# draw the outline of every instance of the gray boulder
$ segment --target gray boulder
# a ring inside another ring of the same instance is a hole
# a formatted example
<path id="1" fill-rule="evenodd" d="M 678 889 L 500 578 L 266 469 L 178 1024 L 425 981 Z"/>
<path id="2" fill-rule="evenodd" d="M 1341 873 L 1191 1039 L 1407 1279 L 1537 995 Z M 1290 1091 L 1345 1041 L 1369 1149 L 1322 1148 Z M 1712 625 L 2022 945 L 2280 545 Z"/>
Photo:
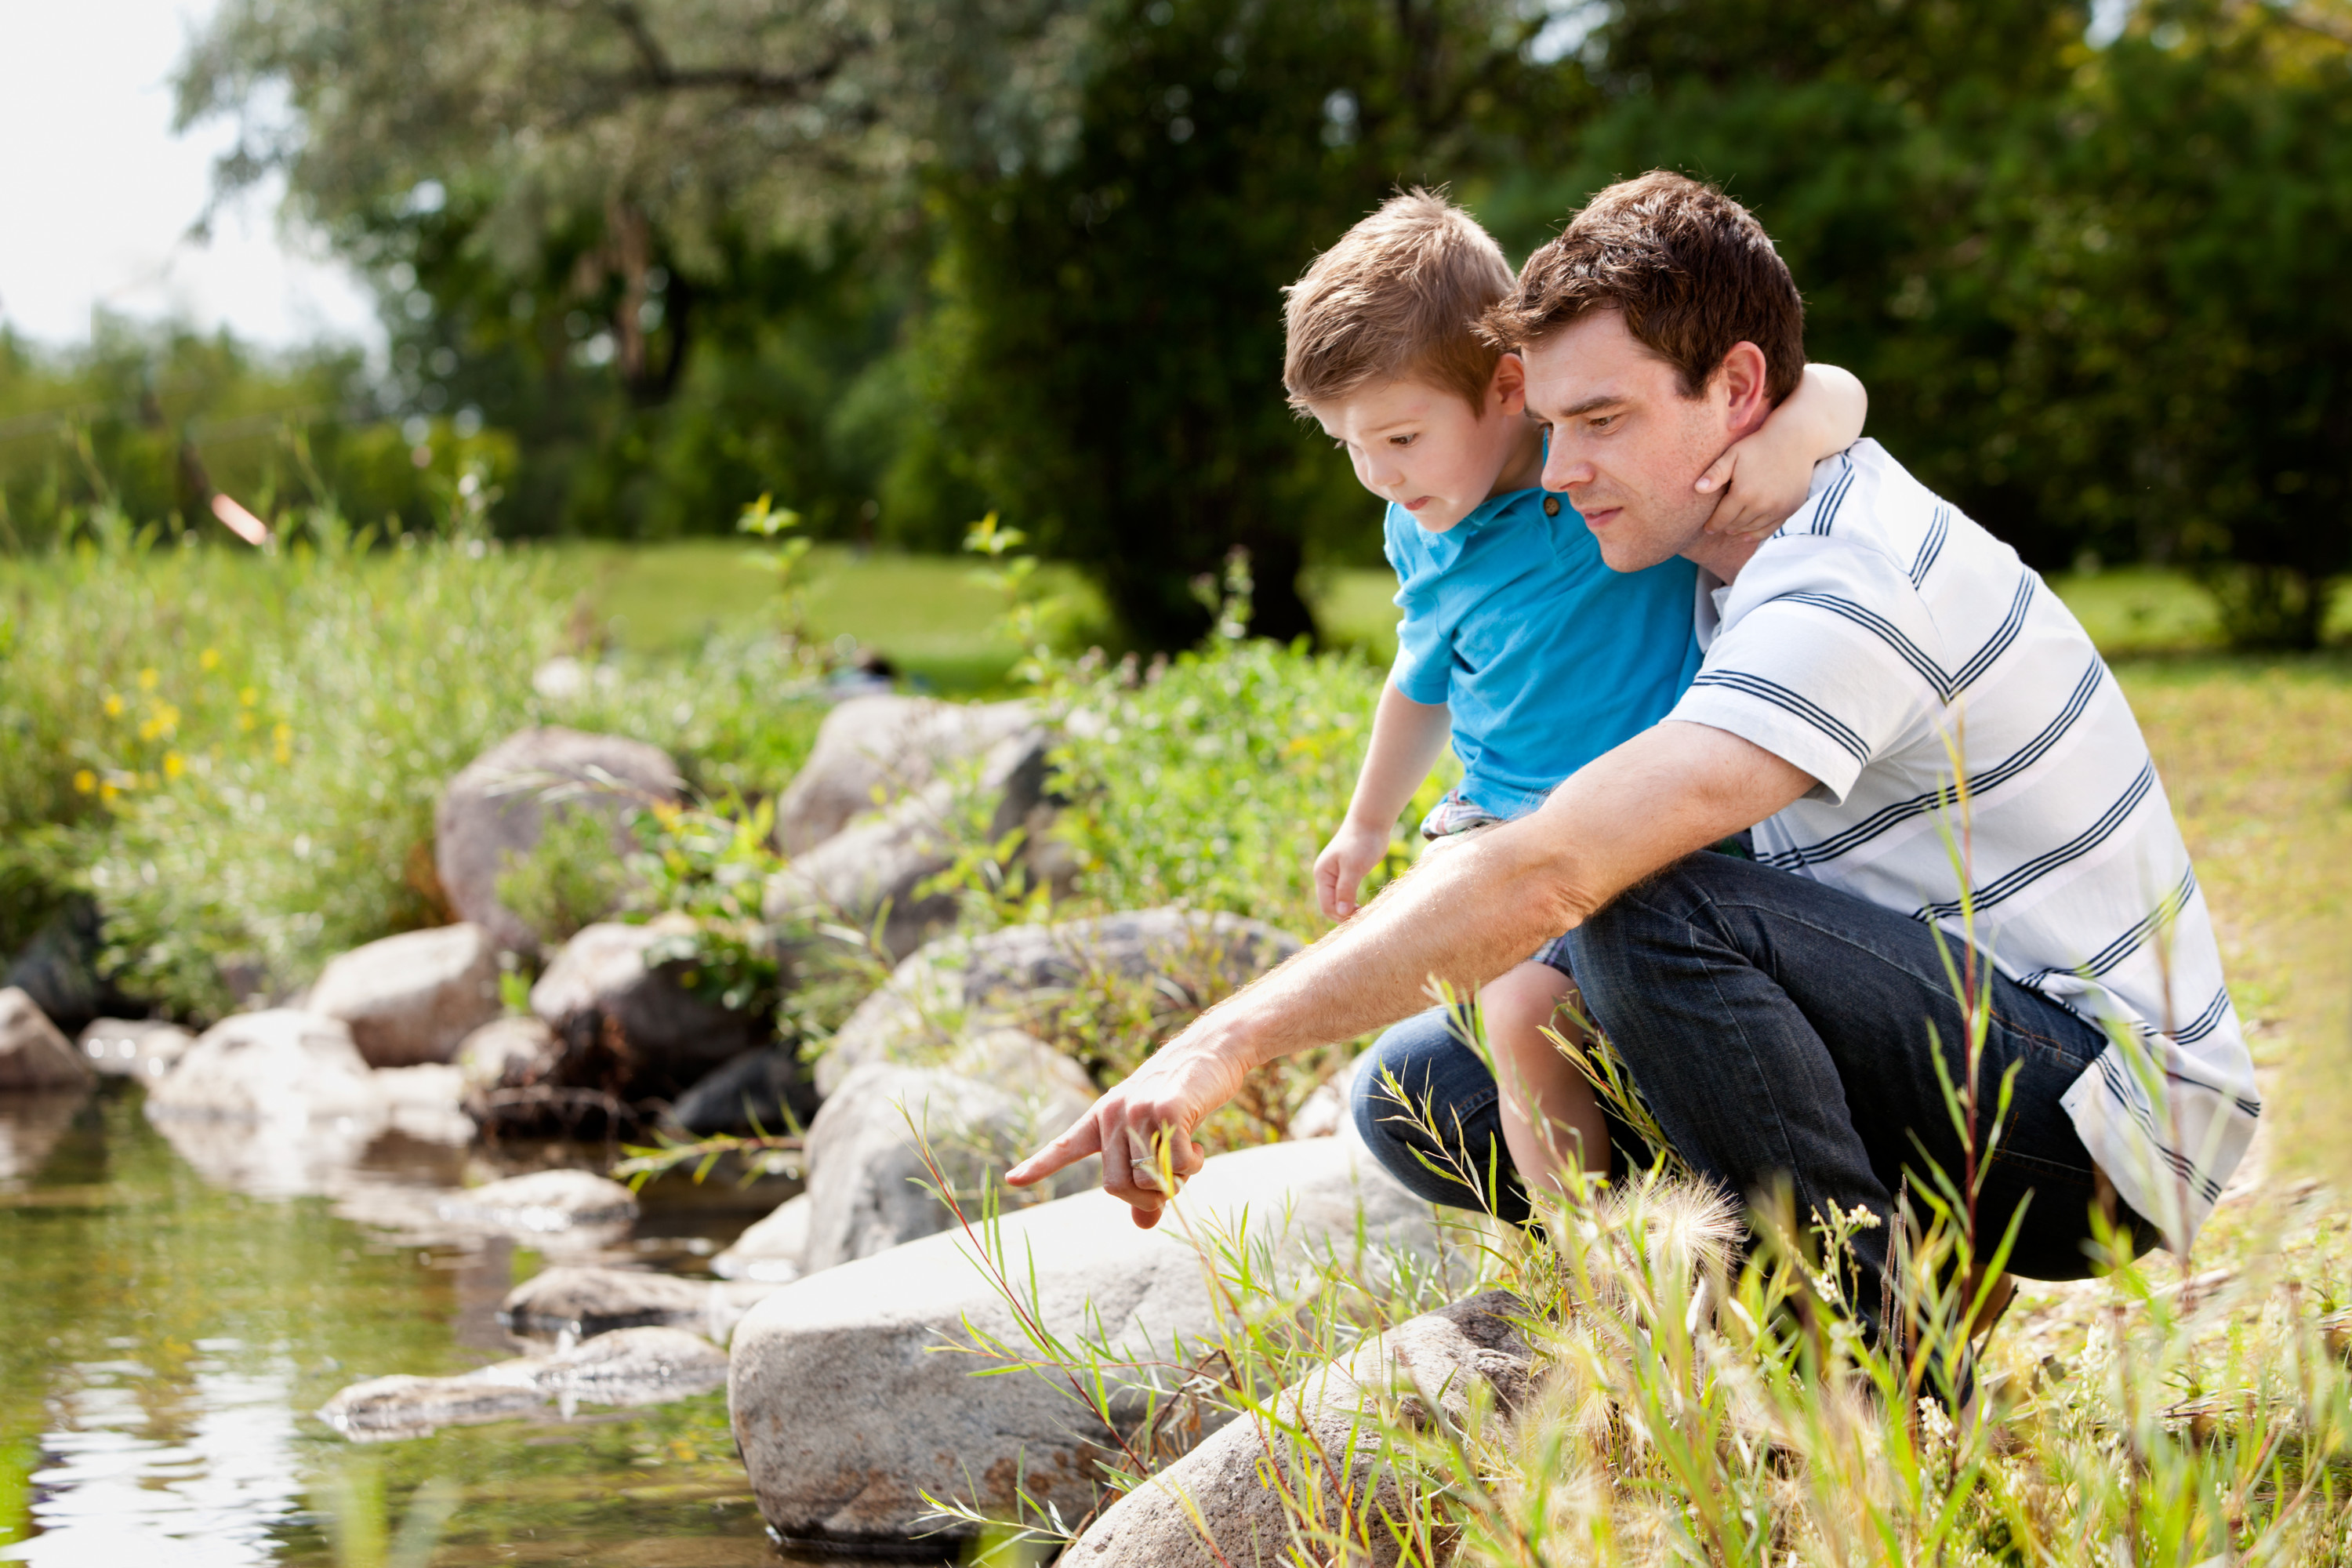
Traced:
<path id="1" fill-rule="evenodd" d="M 94 1069 L 24 989 L 13 985 L 0 989 L 0 1094 L 51 1094 L 85 1090 L 96 1080 Z"/>
<path id="2" fill-rule="evenodd" d="M 564 1055 L 562 1040 L 550 1025 L 533 1015 L 496 1018 L 469 1033 L 458 1047 L 455 1060 L 469 1093 L 479 1094 L 500 1089 L 521 1089 L 555 1081 Z"/>
<path id="3" fill-rule="evenodd" d="M 960 1234 L 948 1232 L 810 1275 L 768 1297 L 735 1330 L 730 1386 L 734 1429 L 764 1517 L 781 1535 L 866 1546 L 903 1540 L 929 1510 L 922 1494 L 964 1500 L 1002 1517 L 1013 1512 L 1021 1489 L 1075 1520 L 1097 1503 L 1099 1462 L 1116 1454 L 1114 1434 L 1047 1376 L 971 1376 L 992 1363 L 984 1355 L 937 1353 L 942 1347 L 975 1347 L 975 1333 L 1022 1348 L 1025 1333 Z M 1142 1419 L 1153 1368 L 1179 1364 L 1218 1322 L 1202 1260 L 1177 1223 L 1140 1231 L 1123 1205 L 1094 1192 L 1019 1211 L 1003 1219 L 999 1235 L 1011 1274 L 1045 1327 L 1065 1337 L 1101 1338 L 1139 1370 L 1114 1392 L 1110 1418 L 1123 1429 Z M 1247 1245 L 1264 1248 L 1269 1282 L 1278 1285 L 1317 1254 L 1378 1273 L 1391 1248 L 1432 1255 L 1438 1246 L 1435 1213 L 1391 1179 L 1351 1137 L 1255 1147 L 1213 1157 L 1188 1186 L 1178 1206 L 1196 1232 L 1239 1232 L 1246 1210 Z"/>
<path id="4" fill-rule="evenodd" d="M 1508 1291 L 1494 1290 L 1406 1321 L 1283 1392 L 1275 1404 L 1279 1419 L 1236 1418 L 1107 1510 L 1062 1555 L 1068 1568 L 1265 1568 L 1328 1555 L 1329 1542 L 1296 1534 L 1283 1495 L 1318 1510 L 1320 1529 L 1343 1534 L 1356 1544 L 1344 1560 L 1363 1568 L 1390 1568 L 1401 1556 L 1385 1520 L 1412 1517 L 1390 1456 L 1376 1434 L 1380 1418 L 1421 1429 L 1441 1417 L 1457 1430 L 1474 1426 L 1482 1412 L 1507 1417 L 1525 1402 L 1534 1384 L 1534 1357 L 1517 1325 L 1525 1306 Z M 1269 1463 L 1284 1472 L 1280 1490 L 1268 1484 Z"/>
<path id="5" fill-rule="evenodd" d="M 930 1061 L 960 1041 L 1009 1025 L 1050 1038 L 1066 1010 L 1118 988 L 1148 988 L 1161 1002 L 1206 1003 L 1239 987 L 1300 949 L 1297 940 L 1260 921 L 1171 907 L 1057 923 L 1008 928 L 975 938 L 942 937 L 899 964 L 888 982 L 859 1005 L 833 1039 L 815 1068 L 818 1089 L 829 1095 L 855 1067 L 877 1060 Z"/>
<path id="6" fill-rule="evenodd" d="M 293 1009 L 270 1009 L 228 1017 L 202 1034 L 149 1094 L 145 1110 L 152 1121 L 195 1120 L 256 1122 L 289 1127 L 339 1121 L 375 1130 L 384 1118 L 384 1105 L 367 1066 L 341 1020 Z"/>
<path id="7" fill-rule="evenodd" d="M 805 1126 L 817 1113 L 819 1104 L 812 1077 L 793 1047 L 778 1046 L 751 1050 L 723 1064 L 677 1096 L 668 1118 L 680 1130 L 698 1135 L 751 1131 L 755 1127 L 772 1134 L 793 1126 Z"/>
<path id="8" fill-rule="evenodd" d="M 152 1080 L 165 1074 L 194 1043 L 194 1037 L 185 1029 L 166 1021 L 99 1018 L 84 1027 L 76 1044 L 94 1069 L 102 1076 L 139 1078 Z"/>
<path id="9" fill-rule="evenodd" d="M 766 1027 L 761 1020 L 724 1009 L 688 992 L 676 978 L 675 966 L 659 963 L 656 946 L 693 929 L 685 917 L 666 916 L 644 925 L 604 923 L 585 927 L 566 943 L 530 991 L 532 1011 L 562 1039 L 565 1049 L 562 1075 L 569 1088 L 600 1089 L 624 1100 L 673 1096 L 719 1065 L 758 1043 Z"/>
<path id="10" fill-rule="evenodd" d="M 995 844 L 1017 826 L 1031 829 L 1029 839 L 1043 837 L 1034 816 L 1044 805 L 1049 735 L 1043 728 L 1028 728 L 997 742 L 985 754 L 975 781 L 957 775 L 940 777 L 898 798 L 875 816 L 855 822 L 803 852 L 771 879 L 763 897 L 763 915 L 773 922 L 832 921 L 868 931 L 882 919 L 881 943 L 893 957 L 904 958 L 955 919 L 957 900 L 950 890 L 923 894 L 923 886 L 952 865 L 961 835 L 957 826 L 973 799 L 988 804 L 987 841 Z"/>
<path id="11" fill-rule="evenodd" d="M 779 846 L 788 856 L 800 857 L 882 805 L 926 787 L 953 763 L 980 754 L 1031 728 L 1036 721 L 1028 705 L 1018 702 L 976 705 L 894 695 L 871 695 L 842 701 L 824 719 L 808 758 L 777 804 L 776 832 Z"/>
<path id="12" fill-rule="evenodd" d="M 500 1016 L 497 952 L 485 928 L 467 921 L 448 926 L 405 932 L 363 945 L 330 960 L 306 1000 L 308 1011 L 345 1021 L 362 1058 L 375 1068 L 450 1062 L 467 1035 Z"/>
<path id="13" fill-rule="evenodd" d="M 517 1335 L 588 1339 L 635 1326 L 679 1327 L 722 1344 L 747 1310 L 779 1287 L 772 1283 L 698 1280 L 634 1269 L 586 1267 L 556 1267 L 546 1269 L 509 1292 L 499 1308 L 499 1320 Z"/>
<path id="14" fill-rule="evenodd" d="M 436 810 L 436 870 L 449 904 L 462 919 L 485 928 L 496 947 L 528 953 L 539 951 L 539 936 L 498 901 L 496 888 L 509 856 L 527 857 L 538 843 L 548 810 L 594 812 L 614 825 L 615 851 L 626 845 L 622 822 L 638 805 L 677 801 L 682 783 L 670 758 L 656 747 L 625 738 L 548 727 L 518 731 L 483 753 L 450 780 Z M 544 798 L 552 791 L 564 797 L 551 805 Z"/>
<path id="15" fill-rule="evenodd" d="M 493 1182 L 441 1199 L 436 1205 L 441 1218 L 503 1232 L 538 1243 L 570 1237 L 601 1244 L 625 1232 L 637 1217 L 638 1205 L 635 1195 L 624 1185 L 584 1171 L 551 1169 Z"/>
<path id="16" fill-rule="evenodd" d="M 438 1378 L 396 1375 L 368 1380 L 340 1391 L 317 1413 L 325 1423 L 353 1441 L 377 1441 L 428 1436 L 443 1426 L 478 1424 L 535 1415 L 555 1402 L 567 1417 L 575 1403 L 628 1407 L 655 1404 L 709 1392 L 725 1383 L 726 1355 L 709 1342 L 680 1330 L 657 1326 L 622 1330 L 546 1356 L 510 1359 L 461 1376 Z"/>
<path id="17" fill-rule="evenodd" d="M 929 1186 L 943 1175 L 968 1213 L 978 1213 L 982 1180 L 1020 1160 L 1075 1120 L 1096 1097 L 1092 1084 L 1076 1063 L 1034 1041 L 1026 1072 L 982 1078 L 943 1069 L 872 1062 L 851 1073 L 825 1102 L 811 1126 L 803 1152 L 808 1221 L 800 1268 L 809 1273 L 877 1253 L 955 1225 L 954 1214 Z M 1045 1192 L 1007 1194 L 1013 1203 L 1066 1195 L 1099 1184 L 1099 1163 L 1089 1159 L 1062 1173 Z M 917 1133 L 928 1142 L 938 1171 L 925 1162 Z"/>
<path id="18" fill-rule="evenodd" d="M 811 1226 L 811 1203 L 806 1192 L 786 1200 L 769 1215 L 747 1228 L 734 1243 L 712 1258 L 711 1268 L 721 1279 L 782 1284 L 797 1279 L 803 1273 Z"/>

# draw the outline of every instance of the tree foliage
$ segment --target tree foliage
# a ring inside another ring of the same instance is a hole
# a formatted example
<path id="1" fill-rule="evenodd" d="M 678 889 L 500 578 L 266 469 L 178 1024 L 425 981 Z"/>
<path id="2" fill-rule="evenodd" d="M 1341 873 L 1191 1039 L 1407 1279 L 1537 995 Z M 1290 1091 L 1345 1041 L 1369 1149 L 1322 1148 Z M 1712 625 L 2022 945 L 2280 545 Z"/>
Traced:
<path id="1" fill-rule="evenodd" d="M 182 80 L 183 118 L 234 112 L 247 127 L 226 183 L 283 168 L 298 205 L 379 278 L 396 339 L 391 396 L 403 413 L 476 409 L 520 444 L 505 527 L 644 535 L 723 528 L 744 497 L 774 490 L 824 532 L 949 547 L 971 515 L 995 505 L 1097 575 L 1139 641 L 1178 646 L 1206 624 L 1188 584 L 1238 542 L 1258 559 L 1260 626 L 1280 636 L 1310 629 L 1292 585 L 1302 562 L 1369 557 L 1377 531 L 1344 472 L 1281 407 L 1277 289 L 1396 184 L 1446 181 L 1518 251 L 1542 240 L 1594 188 L 1655 165 L 1717 178 L 1759 212 L 1808 293 L 1811 353 L 1857 369 L 1873 388 L 1873 426 L 1912 468 L 2044 566 L 2090 554 L 2176 560 L 2201 570 L 2242 640 L 2309 644 L 2352 552 L 2347 512 L 2347 307 L 2336 280 L 2352 261 L 2352 7 L 2344 0 L 2150 0 L 2092 12 L 2068 0 L 1832 0 L 1794 10 L 1760 0 L 1617 0 L 1606 6 L 1475 0 L 613 0 L 552 8 L 520 0 L 231 0 L 194 47 Z"/>

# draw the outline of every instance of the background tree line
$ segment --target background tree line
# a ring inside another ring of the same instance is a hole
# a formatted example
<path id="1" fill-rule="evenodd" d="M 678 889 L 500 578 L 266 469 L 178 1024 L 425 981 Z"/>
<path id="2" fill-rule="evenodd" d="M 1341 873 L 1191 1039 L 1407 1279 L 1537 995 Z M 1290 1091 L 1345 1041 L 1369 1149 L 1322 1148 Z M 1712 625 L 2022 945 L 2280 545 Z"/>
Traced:
<path id="1" fill-rule="evenodd" d="M 1797 9 L 1750 0 L 606 0 L 553 8 L 518 0 L 229 0 L 183 68 L 182 116 L 243 118 L 226 187 L 282 168 L 296 204 L 379 282 L 394 342 L 388 379 L 304 369 L 345 433 L 308 477 L 282 462 L 275 483 L 332 485 L 397 508 L 398 455 L 467 434 L 499 468 L 508 531 L 656 538 L 726 528 L 745 496 L 773 491 L 824 535 L 940 550 L 991 506 L 1098 576 L 1129 636 L 1145 647 L 1188 644 L 1206 625 L 1189 584 L 1240 542 L 1257 561 L 1259 628 L 1283 637 L 1313 630 L 1295 584 L 1302 566 L 1376 559 L 1375 519 L 1345 469 L 1281 404 L 1278 288 L 1395 184 L 1447 182 L 1521 256 L 1609 180 L 1662 164 L 1719 181 L 1759 213 L 1809 296 L 1811 353 L 1856 369 L 1873 389 L 1872 427 L 1905 462 L 2042 566 L 2147 558 L 2197 570 L 2242 643 L 2311 647 L 2352 552 L 2352 6 L 2340 0 L 1831 0 Z M 15 531 L 33 536 L 104 469 L 50 456 L 47 510 L 0 446 Z M 368 421 L 409 423 L 368 469 Z"/>

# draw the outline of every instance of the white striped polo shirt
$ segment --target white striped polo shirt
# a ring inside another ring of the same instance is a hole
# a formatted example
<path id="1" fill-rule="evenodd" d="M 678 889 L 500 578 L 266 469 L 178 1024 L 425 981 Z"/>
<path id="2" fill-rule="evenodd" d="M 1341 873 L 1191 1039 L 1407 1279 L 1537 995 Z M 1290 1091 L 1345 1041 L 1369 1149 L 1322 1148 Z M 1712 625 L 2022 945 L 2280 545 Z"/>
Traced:
<path id="1" fill-rule="evenodd" d="M 2260 1109 L 2249 1054 L 2225 984 L 2208 910 L 2129 703 L 2075 618 L 2013 551 L 1928 490 L 1871 439 L 1818 465 L 1809 502 L 1763 544 L 1728 588 L 1700 579 L 1701 671 L 1669 717 L 1738 733 L 1819 780 L 1813 791 L 1755 828 L 1757 858 L 1964 935 L 1971 902 L 1975 940 L 2005 974 L 2103 1026 L 2113 1043 L 2062 1100 L 2087 1149 L 2131 1206 L 2159 1227 L 2172 1250 L 2184 1252 L 2249 1144 Z M 1957 773 L 1969 780 L 1965 810 L 1952 786 Z"/>

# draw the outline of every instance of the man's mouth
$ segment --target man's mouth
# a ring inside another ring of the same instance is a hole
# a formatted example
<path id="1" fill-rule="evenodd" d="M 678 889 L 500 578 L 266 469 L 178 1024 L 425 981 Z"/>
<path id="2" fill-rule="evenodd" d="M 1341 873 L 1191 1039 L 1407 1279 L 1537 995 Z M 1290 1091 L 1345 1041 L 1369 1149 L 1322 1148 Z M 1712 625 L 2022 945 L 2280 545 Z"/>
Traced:
<path id="1" fill-rule="evenodd" d="M 1595 509 L 1580 506 L 1577 509 L 1589 529 L 1597 532 L 1617 520 L 1622 514 L 1623 509 L 1620 507 Z"/>

